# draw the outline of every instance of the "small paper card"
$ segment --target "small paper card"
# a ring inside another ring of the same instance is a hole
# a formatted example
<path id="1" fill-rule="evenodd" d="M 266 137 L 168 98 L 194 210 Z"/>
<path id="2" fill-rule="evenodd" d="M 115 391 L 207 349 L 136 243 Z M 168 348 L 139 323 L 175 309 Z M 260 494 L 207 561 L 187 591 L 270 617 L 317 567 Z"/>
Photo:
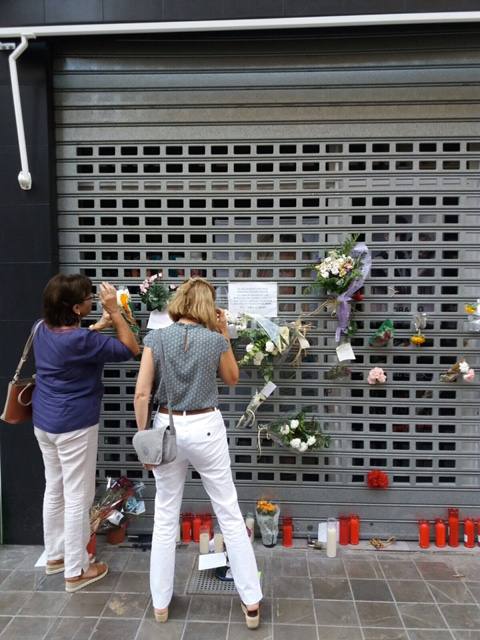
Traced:
<path id="1" fill-rule="evenodd" d="M 155 329 L 164 328 L 174 323 L 166 311 L 159 311 L 155 310 L 150 313 L 149 319 L 147 325 L 147 329 Z"/>
<path id="2" fill-rule="evenodd" d="M 318 529 L 318 541 L 321 542 L 326 543 L 327 541 L 327 522 L 319 522 Z M 337 543 L 339 540 L 339 522 L 337 519 L 336 526 L 336 533 Z"/>
<path id="3" fill-rule="evenodd" d="M 222 552 L 220 553 L 215 553 L 199 554 L 198 570 L 200 571 L 225 566 L 227 563 L 226 552 Z"/>
<path id="4" fill-rule="evenodd" d="M 350 342 L 345 342 L 341 344 L 336 348 L 337 357 L 340 362 L 347 360 L 355 360 L 355 356 L 352 348 Z"/>

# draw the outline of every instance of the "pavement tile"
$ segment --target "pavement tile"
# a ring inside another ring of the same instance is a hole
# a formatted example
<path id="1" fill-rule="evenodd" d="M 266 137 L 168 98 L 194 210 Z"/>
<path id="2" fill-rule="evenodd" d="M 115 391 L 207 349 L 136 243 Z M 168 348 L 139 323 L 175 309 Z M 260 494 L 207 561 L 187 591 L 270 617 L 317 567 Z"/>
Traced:
<path id="1" fill-rule="evenodd" d="M 365 640 L 410 640 L 407 634 L 404 630 L 392 628 L 387 628 L 383 629 L 374 627 L 370 628 L 364 627 L 362 629 L 364 636 Z"/>
<path id="2" fill-rule="evenodd" d="M 380 602 L 385 601 L 392 601 L 393 599 L 388 587 L 388 583 L 384 580 L 377 580 L 373 579 L 369 580 L 355 579 L 351 579 L 350 582 L 353 594 L 355 600 L 364 601 L 376 601 Z"/>
<path id="3" fill-rule="evenodd" d="M 272 580 L 273 588 L 273 596 L 277 598 L 286 598 L 291 597 L 294 593 L 296 598 L 303 598 L 312 599 L 312 590 L 310 581 L 303 577 L 291 577 L 287 579 L 283 576 L 274 575 Z"/>
<path id="4" fill-rule="evenodd" d="M 353 596 L 348 579 L 334 578 L 312 578 L 311 583 L 312 581 L 313 596 L 315 599 L 328 600 L 352 600 Z"/>
<path id="5" fill-rule="evenodd" d="M 345 558 L 344 563 L 347 573 L 350 578 L 367 579 L 383 579 L 383 574 L 379 562 L 375 560 L 368 560 Z"/>
<path id="6" fill-rule="evenodd" d="M 144 572 L 125 572 L 119 577 L 116 587 L 116 592 L 137 593 L 150 593 L 149 574 Z"/>
<path id="7" fill-rule="evenodd" d="M 138 630 L 140 624 L 140 620 L 119 620 L 101 619 L 97 624 L 93 634 L 92 635 L 92 640 L 135 640 Z"/>
<path id="8" fill-rule="evenodd" d="M 72 618 L 57 618 L 57 619 L 49 631 L 47 640 L 89 640 L 93 630 L 97 622 L 97 618 L 81 618 L 76 617 Z"/>
<path id="9" fill-rule="evenodd" d="M 316 623 L 314 614 L 313 601 L 296 599 L 285 599 L 279 598 L 273 600 L 273 615 L 272 620 L 274 624 L 282 623 L 304 625 L 315 625 Z"/>
<path id="10" fill-rule="evenodd" d="M 42 617 L 20 617 L 16 616 L 5 628 L 1 635 L 2 640 L 42 640 L 54 623 L 55 618 Z"/>
<path id="11" fill-rule="evenodd" d="M 273 640 L 273 626 L 269 623 L 265 623 L 262 618 L 261 626 L 257 629 L 253 630 L 248 630 L 245 624 L 237 623 L 230 623 L 228 633 L 227 640 Z"/>
<path id="12" fill-rule="evenodd" d="M 343 578 L 347 576 L 342 558 L 329 559 L 319 555 L 315 556 L 313 555 L 308 557 L 308 563 L 310 571 L 310 575 L 313 577 L 337 578 Z"/>
<path id="13" fill-rule="evenodd" d="M 397 612 L 396 605 L 392 603 L 380 602 L 358 602 L 356 605 L 361 624 L 363 627 L 380 627 L 403 628 L 402 622 Z"/>
<path id="14" fill-rule="evenodd" d="M 0 591 L 32 591 L 35 589 L 38 579 L 36 571 L 12 571 L 8 577 L 4 579 L 0 586 Z M 44 575 L 42 571 L 41 578 Z"/>
<path id="15" fill-rule="evenodd" d="M 416 565 L 424 579 L 428 581 L 435 580 L 454 580 L 457 572 L 451 565 L 444 562 L 436 561 L 417 561 Z"/>
<path id="16" fill-rule="evenodd" d="M 308 564 L 304 555 L 300 557 L 296 557 L 290 558 L 286 557 L 282 558 L 276 558 L 272 559 L 271 568 L 275 575 L 286 577 L 299 577 L 301 576 L 308 577 Z"/>
<path id="17" fill-rule="evenodd" d="M 184 635 L 182 636 L 182 640 L 227 640 L 228 623 L 217 623 L 195 622 L 188 622 L 185 627 Z"/>
<path id="18" fill-rule="evenodd" d="M 390 580 L 421 580 L 422 578 L 414 562 L 412 561 L 404 561 L 400 562 L 396 560 L 380 560 L 380 565 L 386 578 Z"/>
<path id="19" fill-rule="evenodd" d="M 317 640 L 317 634 L 315 626 L 286 625 L 273 625 L 273 631 L 275 640 L 292 640 L 293 637 L 296 640 Z"/>
<path id="20" fill-rule="evenodd" d="M 439 604 L 438 606 L 445 617 L 447 621 L 448 625 L 451 629 L 471 629 L 480 630 L 480 608 L 476 605 Z"/>
<path id="21" fill-rule="evenodd" d="M 317 626 L 318 640 L 363 640 L 362 632 L 359 627 L 345 627 L 323 626 Z"/>
<path id="22" fill-rule="evenodd" d="M 354 627 L 359 626 L 359 622 L 353 602 L 343 601 L 345 602 L 321 600 L 315 600 L 314 604 L 317 620 L 317 625 L 328 626 L 339 626 Z"/>
<path id="23" fill-rule="evenodd" d="M 40 616 L 57 616 L 70 598 L 71 598 L 70 594 L 64 593 L 38 592 L 34 592 L 21 608 L 20 613 L 22 615 L 27 615 L 31 616 L 35 615 Z"/>
<path id="24" fill-rule="evenodd" d="M 427 629 L 409 629 L 408 632 L 410 640 L 452 640 L 453 636 L 451 631 L 437 629 L 433 630 Z M 480 637 L 476 640 L 480 640 Z M 473 638 L 470 640 L 474 640 Z"/>
<path id="25" fill-rule="evenodd" d="M 474 603 L 475 601 L 470 591 L 465 583 L 461 582 L 442 582 L 438 581 L 428 583 L 436 602 L 441 603 L 463 604 Z"/>
<path id="26" fill-rule="evenodd" d="M 10 616 L 0 616 L 0 633 L 2 632 L 12 619 L 12 617 Z"/>
<path id="27" fill-rule="evenodd" d="M 162 624 L 150 619 L 144 619 L 140 626 L 136 640 L 181 640 L 184 627 L 184 622 L 172 621 L 169 620 L 166 624 Z"/>
<path id="28" fill-rule="evenodd" d="M 96 617 L 100 616 L 104 607 L 110 596 L 110 594 L 104 593 L 94 593 L 76 592 L 78 593 L 73 593 L 60 614 L 63 617 Z"/>
<path id="29" fill-rule="evenodd" d="M 17 614 L 31 596 L 33 592 L 19 592 L 12 591 L 8 592 L 0 592 L 0 615 L 13 615 Z"/>
<path id="30" fill-rule="evenodd" d="M 228 622 L 230 616 L 231 604 L 231 596 L 226 596 L 197 595 L 192 597 L 188 614 L 188 620 L 224 622 Z"/>
<path id="31" fill-rule="evenodd" d="M 110 597 L 102 613 L 102 617 L 135 618 L 143 618 L 148 604 L 150 600 L 150 596 L 146 594 L 137 594 L 115 593 L 110 596 Z"/>
<path id="32" fill-rule="evenodd" d="M 404 603 L 397 605 L 406 628 L 424 628 L 439 629 L 446 628 L 447 626 L 436 604 L 421 603 L 423 604 Z"/>
<path id="33" fill-rule="evenodd" d="M 416 603 L 423 602 L 433 602 L 433 598 L 426 584 L 423 580 L 389 580 L 388 583 L 394 598 L 398 602 L 412 602 Z"/>

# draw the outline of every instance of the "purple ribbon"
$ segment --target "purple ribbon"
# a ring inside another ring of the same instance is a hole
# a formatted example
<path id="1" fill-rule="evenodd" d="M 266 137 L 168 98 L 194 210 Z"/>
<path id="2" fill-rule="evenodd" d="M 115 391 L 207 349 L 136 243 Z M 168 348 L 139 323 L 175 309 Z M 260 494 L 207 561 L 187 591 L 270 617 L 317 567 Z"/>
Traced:
<path id="1" fill-rule="evenodd" d="M 370 271 L 371 265 L 371 256 L 368 248 L 365 243 L 357 243 L 354 247 L 351 253 L 351 257 L 355 259 L 362 256 L 361 265 L 361 273 L 360 277 L 352 281 L 347 290 L 341 294 L 337 296 L 336 301 L 337 304 L 336 309 L 337 327 L 335 337 L 337 343 L 340 342 L 342 334 L 346 334 L 351 312 L 351 302 L 353 294 L 362 287 Z"/>

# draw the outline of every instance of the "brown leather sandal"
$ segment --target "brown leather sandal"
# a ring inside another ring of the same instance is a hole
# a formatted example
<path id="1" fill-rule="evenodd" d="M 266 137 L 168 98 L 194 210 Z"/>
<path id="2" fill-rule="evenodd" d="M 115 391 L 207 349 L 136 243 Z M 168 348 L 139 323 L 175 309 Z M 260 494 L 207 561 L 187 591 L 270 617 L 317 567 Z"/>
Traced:
<path id="1" fill-rule="evenodd" d="M 70 593 L 75 592 L 102 579 L 108 572 L 108 565 L 104 563 L 93 563 L 85 573 L 83 570 L 81 575 L 73 578 L 69 578 L 65 579 L 65 590 Z"/>
<path id="2" fill-rule="evenodd" d="M 51 560 L 47 561 L 45 568 L 45 571 L 46 575 L 51 575 L 63 572 L 64 570 L 64 559 L 59 559 L 55 560 Z"/>
<path id="3" fill-rule="evenodd" d="M 245 615 L 245 619 L 247 628 L 252 629 L 258 629 L 260 622 L 260 604 L 255 610 L 249 611 L 246 605 L 241 601 L 241 608 Z"/>
<path id="4" fill-rule="evenodd" d="M 162 623 L 163 623 L 167 622 L 168 618 L 168 608 L 164 609 L 157 609 L 153 608 L 154 616 L 156 621 Z"/>

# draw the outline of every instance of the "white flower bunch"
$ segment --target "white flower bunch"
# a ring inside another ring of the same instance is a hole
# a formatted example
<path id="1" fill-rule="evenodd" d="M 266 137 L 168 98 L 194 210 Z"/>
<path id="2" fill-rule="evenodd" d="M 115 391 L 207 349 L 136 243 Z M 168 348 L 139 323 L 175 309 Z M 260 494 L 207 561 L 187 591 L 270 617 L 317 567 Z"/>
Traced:
<path id="1" fill-rule="evenodd" d="M 280 441 L 284 445 L 298 452 L 303 453 L 311 449 L 317 449 L 323 447 L 327 447 L 330 439 L 328 435 L 323 434 L 320 430 L 318 424 L 314 418 L 307 419 L 301 411 L 297 416 L 291 419 L 272 424 L 265 428 L 269 436 Z"/>
<path id="2" fill-rule="evenodd" d="M 315 268 L 321 276 L 322 278 L 327 279 L 333 276 L 337 276 L 342 278 L 352 271 L 355 265 L 354 261 L 350 256 L 340 253 L 336 250 L 331 250 L 323 261 L 315 266 Z"/>

